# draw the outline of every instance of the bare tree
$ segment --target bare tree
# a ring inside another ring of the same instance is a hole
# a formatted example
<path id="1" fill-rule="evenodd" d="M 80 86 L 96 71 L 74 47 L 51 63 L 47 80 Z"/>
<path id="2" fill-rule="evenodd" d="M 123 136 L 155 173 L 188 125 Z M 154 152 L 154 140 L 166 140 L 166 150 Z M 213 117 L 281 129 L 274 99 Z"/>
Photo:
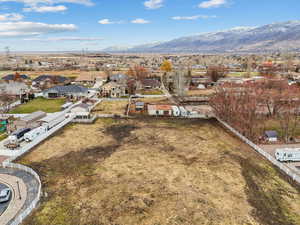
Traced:
<path id="1" fill-rule="evenodd" d="M 207 71 L 207 75 L 213 82 L 217 82 L 220 78 L 224 78 L 226 75 L 226 71 L 224 67 L 222 66 L 213 66 L 209 67 Z"/>

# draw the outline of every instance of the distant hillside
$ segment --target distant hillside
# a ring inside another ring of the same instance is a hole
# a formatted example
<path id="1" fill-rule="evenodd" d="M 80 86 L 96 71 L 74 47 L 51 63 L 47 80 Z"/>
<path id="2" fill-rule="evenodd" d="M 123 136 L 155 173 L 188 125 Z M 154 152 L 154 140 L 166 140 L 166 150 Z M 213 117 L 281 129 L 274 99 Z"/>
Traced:
<path id="1" fill-rule="evenodd" d="M 160 52 L 164 53 L 181 52 L 197 52 L 210 53 L 243 52 L 264 52 L 285 51 L 289 50 L 300 51 L 300 21 L 287 21 L 289 22 L 275 23 L 258 27 L 239 27 L 228 30 L 215 32 L 205 33 L 193 36 L 185 37 L 176 39 L 166 42 L 157 43 L 126 48 L 122 49 L 122 51 L 131 52 Z M 113 48 L 113 47 L 105 49 L 109 52 L 114 49 Z"/>

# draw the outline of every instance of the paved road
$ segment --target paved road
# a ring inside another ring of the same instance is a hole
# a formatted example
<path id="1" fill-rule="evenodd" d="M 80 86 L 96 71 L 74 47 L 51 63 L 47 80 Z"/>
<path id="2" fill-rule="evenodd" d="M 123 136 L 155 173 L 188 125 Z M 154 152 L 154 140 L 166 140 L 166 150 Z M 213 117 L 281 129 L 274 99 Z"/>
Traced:
<path id="1" fill-rule="evenodd" d="M 272 144 L 268 145 L 259 145 L 262 149 L 272 155 L 273 156 L 275 160 L 275 153 L 276 149 L 281 148 L 292 148 L 290 149 L 296 148 L 300 148 L 300 144 Z M 300 162 L 290 162 L 286 163 L 282 163 L 284 164 L 293 170 L 300 175 Z"/>
<path id="2" fill-rule="evenodd" d="M 10 222 L 21 210 L 25 203 L 27 193 L 26 186 L 22 179 L 18 178 L 18 177 L 6 174 L 0 174 L 0 182 L 5 184 L 10 187 L 11 191 L 12 189 L 12 194 L 10 203 L 8 204 L 7 208 L 2 214 L 0 217 L 0 224 L 6 225 L 11 223 Z M 18 198 L 20 192 L 23 197 L 24 198 Z"/>
<path id="3" fill-rule="evenodd" d="M 11 199 L 7 202 L 5 203 L 0 203 L 0 214 L 1 216 L 4 211 L 5 211 L 9 204 Z M 8 188 L 8 186 L 2 183 L 0 183 L 0 191 L 6 188 Z"/>
<path id="4" fill-rule="evenodd" d="M 6 174 L 14 176 L 19 178 L 23 180 L 26 186 L 27 190 L 27 194 L 25 202 L 19 213 L 23 212 L 31 203 L 36 197 L 38 193 L 38 187 L 39 189 L 38 182 L 35 178 L 35 177 L 28 173 L 22 170 L 18 170 L 10 168 L 0 168 L 0 174 Z"/>

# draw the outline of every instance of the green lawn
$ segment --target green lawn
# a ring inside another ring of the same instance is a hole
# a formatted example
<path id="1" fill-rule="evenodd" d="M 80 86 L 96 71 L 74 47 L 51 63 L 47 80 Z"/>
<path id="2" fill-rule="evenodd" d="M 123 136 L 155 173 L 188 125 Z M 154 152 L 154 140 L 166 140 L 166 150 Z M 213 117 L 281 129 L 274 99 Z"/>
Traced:
<path id="1" fill-rule="evenodd" d="M 47 113 L 51 113 L 60 111 L 61 110 L 61 106 L 65 103 L 65 99 L 49 99 L 41 98 L 37 98 L 27 103 L 21 105 L 14 109 L 10 111 L 10 113 L 15 114 L 20 114 L 31 113 L 37 111 L 43 111 Z"/>
<path id="2" fill-rule="evenodd" d="M 161 90 L 153 89 L 151 90 L 142 90 L 141 93 L 143 95 L 163 95 L 164 94 Z"/>

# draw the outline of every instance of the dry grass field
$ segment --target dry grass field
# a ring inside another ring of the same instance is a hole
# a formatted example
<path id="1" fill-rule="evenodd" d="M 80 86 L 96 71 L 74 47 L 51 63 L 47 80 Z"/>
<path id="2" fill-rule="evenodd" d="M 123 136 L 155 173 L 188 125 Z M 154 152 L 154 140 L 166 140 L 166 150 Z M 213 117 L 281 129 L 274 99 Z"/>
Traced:
<path id="1" fill-rule="evenodd" d="M 188 96 L 209 96 L 214 94 L 215 92 L 215 90 L 213 89 L 202 89 L 204 90 L 198 89 L 200 90 L 189 90 L 187 93 Z"/>
<path id="2" fill-rule="evenodd" d="M 293 225 L 300 224 L 300 190 L 289 183 L 267 162 L 238 140 L 221 128 L 215 121 L 185 120 L 156 120 L 152 119 L 120 120 L 107 119 L 98 121 L 92 125 L 70 125 L 23 157 L 19 162 L 32 167 L 40 174 L 45 195 L 39 207 L 22 225 L 163 225 L 256 225 Z"/>
<path id="3" fill-rule="evenodd" d="M 96 114 L 113 114 L 124 115 L 125 113 L 126 107 L 128 103 L 129 100 L 127 99 L 123 99 L 125 100 L 107 101 L 103 101 L 94 108 L 93 111 Z"/>

